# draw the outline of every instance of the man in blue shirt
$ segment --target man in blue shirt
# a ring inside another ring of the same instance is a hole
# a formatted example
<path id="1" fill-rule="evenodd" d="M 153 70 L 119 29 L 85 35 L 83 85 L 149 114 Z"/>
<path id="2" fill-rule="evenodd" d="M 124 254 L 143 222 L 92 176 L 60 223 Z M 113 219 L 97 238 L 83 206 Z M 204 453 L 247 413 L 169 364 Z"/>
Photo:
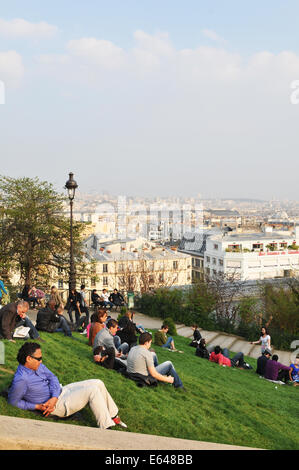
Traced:
<path id="1" fill-rule="evenodd" d="M 58 379 L 42 362 L 42 353 L 40 345 L 37 343 L 25 342 L 19 351 L 17 358 L 19 365 L 17 369 L 8 393 L 8 402 L 12 405 L 24 410 L 38 410 L 42 412 L 44 416 L 54 415 L 62 418 L 72 415 L 89 404 L 94 415 L 98 426 L 102 429 L 108 429 L 117 424 L 122 426 L 127 427 L 120 419 L 118 415 L 118 408 L 107 390 L 105 384 L 100 380 L 92 379 L 74 383 L 64 386 L 60 384 Z"/>

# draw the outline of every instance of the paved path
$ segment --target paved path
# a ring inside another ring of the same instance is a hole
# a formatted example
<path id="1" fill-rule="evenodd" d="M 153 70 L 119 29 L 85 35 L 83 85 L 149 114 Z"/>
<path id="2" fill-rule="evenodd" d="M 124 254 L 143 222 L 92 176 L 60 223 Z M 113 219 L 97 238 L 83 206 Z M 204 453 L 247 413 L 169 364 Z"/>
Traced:
<path id="1" fill-rule="evenodd" d="M 234 352 L 242 351 L 247 356 L 257 359 L 261 354 L 261 349 L 260 345 L 253 345 L 241 337 L 221 332 L 209 331 L 199 328 L 202 337 L 206 339 L 207 346 L 214 346 L 218 345 L 223 348 L 225 347 Z M 152 317 L 136 312 L 134 318 L 134 322 L 142 324 L 145 328 L 152 329 L 158 329 L 161 327 L 163 320 L 159 318 Z M 280 362 L 288 366 L 295 359 L 294 355 L 294 351 L 279 351 L 272 347 L 272 354 L 277 354 Z M 190 338 L 194 337 L 192 327 L 188 327 L 182 324 L 176 324 L 177 331 L 178 335 Z M 36 310 L 30 310 L 28 315 L 33 322 L 35 323 L 37 312 Z M 120 313 L 112 311 L 111 316 L 116 319 Z"/>

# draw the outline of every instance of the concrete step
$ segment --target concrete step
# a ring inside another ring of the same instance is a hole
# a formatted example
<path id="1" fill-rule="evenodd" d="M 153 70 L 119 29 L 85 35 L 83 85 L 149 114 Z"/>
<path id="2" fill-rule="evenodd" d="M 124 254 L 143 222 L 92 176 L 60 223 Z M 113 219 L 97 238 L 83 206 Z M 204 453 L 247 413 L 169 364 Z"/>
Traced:
<path id="1" fill-rule="evenodd" d="M 250 356 L 250 354 L 249 354 L 252 348 L 252 345 L 247 341 L 239 339 L 237 339 L 233 344 L 230 349 L 233 352 L 244 352 L 242 353 L 246 356 Z"/>
<path id="2" fill-rule="evenodd" d="M 177 331 L 178 335 L 190 338 L 193 337 L 193 331 L 191 327 L 187 327 L 183 325 L 179 329 L 177 326 Z"/>
<path id="3" fill-rule="evenodd" d="M 220 335 L 220 333 L 218 332 L 208 331 L 204 330 L 200 330 L 200 332 L 202 336 L 203 339 L 204 337 L 206 341 L 207 342 L 205 343 L 209 345 L 212 341 L 214 341 L 216 337 Z"/>
<path id="4" fill-rule="evenodd" d="M 293 354 L 287 351 L 279 351 L 274 349 L 271 351 L 273 356 L 273 354 L 278 354 L 278 362 L 279 362 L 287 366 L 289 366 L 290 365 L 292 361 L 291 360 L 291 355 Z"/>
<path id="5" fill-rule="evenodd" d="M 60 423 L 44 422 L 40 420 L 0 416 L 0 450 L 103 450 L 124 450 L 128 451 L 133 450 L 231 450 L 249 450 L 249 447 L 243 447 L 190 440 L 157 436 L 151 435 L 139 434 L 132 432 L 123 432 L 115 430 L 102 430 L 98 428 L 68 424 L 64 424 L 62 418 Z"/>
<path id="6" fill-rule="evenodd" d="M 260 345 L 251 345 L 252 349 L 250 351 L 248 355 L 251 357 L 256 359 L 261 356 L 261 349 Z"/>

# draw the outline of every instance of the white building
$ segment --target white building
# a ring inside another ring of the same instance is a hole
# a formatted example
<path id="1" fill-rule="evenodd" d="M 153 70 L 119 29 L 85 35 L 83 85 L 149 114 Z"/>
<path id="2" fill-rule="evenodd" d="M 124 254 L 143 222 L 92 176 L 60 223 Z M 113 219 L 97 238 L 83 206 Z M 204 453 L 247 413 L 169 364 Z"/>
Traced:
<path id="1" fill-rule="evenodd" d="M 261 280 L 265 279 L 289 277 L 294 273 L 299 270 L 299 227 L 296 227 L 295 232 L 273 232 L 268 227 L 264 232 L 256 233 L 228 233 L 211 237 L 207 239 L 204 257 L 204 265 L 206 274 L 213 276 L 222 273 L 226 275 L 234 275 L 235 278 L 243 281 L 248 280 Z"/>

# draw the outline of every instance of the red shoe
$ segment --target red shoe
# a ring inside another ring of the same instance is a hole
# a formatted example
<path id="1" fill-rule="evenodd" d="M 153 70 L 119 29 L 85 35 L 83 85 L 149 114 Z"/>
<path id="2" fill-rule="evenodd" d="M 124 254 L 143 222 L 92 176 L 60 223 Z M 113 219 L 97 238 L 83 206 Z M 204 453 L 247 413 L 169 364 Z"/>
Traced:
<path id="1" fill-rule="evenodd" d="M 119 416 L 118 416 L 114 418 L 113 419 L 114 423 L 117 425 L 119 425 L 125 428 L 127 428 L 127 425 L 123 422 L 121 420 Z"/>

